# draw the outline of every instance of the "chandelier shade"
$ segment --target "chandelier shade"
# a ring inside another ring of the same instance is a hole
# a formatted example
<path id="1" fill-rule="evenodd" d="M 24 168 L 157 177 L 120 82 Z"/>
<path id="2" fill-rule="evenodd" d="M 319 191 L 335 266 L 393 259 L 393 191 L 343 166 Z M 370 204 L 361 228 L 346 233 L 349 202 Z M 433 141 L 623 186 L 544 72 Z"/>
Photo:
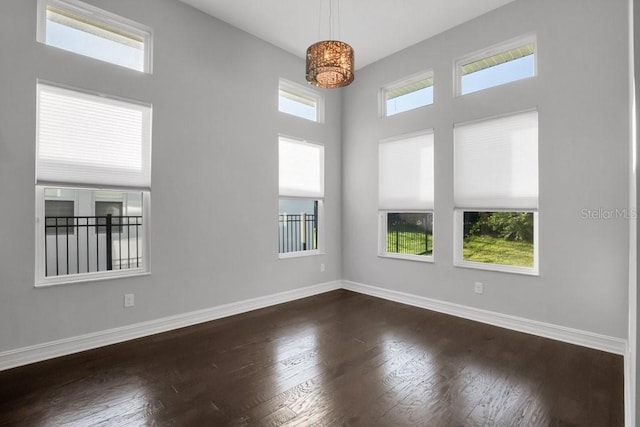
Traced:
<path id="1" fill-rule="evenodd" d="M 307 49 L 306 60 L 306 80 L 312 85 L 323 88 L 338 88 L 346 86 L 353 82 L 354 78 L 354 52 L 352 48 L 349 44 L 340 41 L 332 40 L 325 40 L 312 45 Z"/>

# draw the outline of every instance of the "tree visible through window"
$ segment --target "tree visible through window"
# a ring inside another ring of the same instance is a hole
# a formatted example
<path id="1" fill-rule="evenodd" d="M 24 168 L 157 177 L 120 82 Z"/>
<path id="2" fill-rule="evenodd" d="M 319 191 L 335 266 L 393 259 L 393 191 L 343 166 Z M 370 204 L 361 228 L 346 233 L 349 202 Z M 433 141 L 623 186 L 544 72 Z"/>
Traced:
<path id="1" fill-rule="evenodd" d="M 532 268 L 534 267 L 534 212 L 464 212 L 464 229 L 463 260 L 468 261 L 494 264 L 509 265 Z"/>

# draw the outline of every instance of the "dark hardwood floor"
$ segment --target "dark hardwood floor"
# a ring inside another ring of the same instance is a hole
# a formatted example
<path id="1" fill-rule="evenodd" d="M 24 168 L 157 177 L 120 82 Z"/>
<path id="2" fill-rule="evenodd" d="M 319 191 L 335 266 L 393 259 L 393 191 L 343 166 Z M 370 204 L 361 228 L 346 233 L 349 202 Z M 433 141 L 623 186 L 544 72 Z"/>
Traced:
<path id="1" fill-rule="evenodd" d="M 279 425 L 444 426 L 623 426 L 623 362 L 622 357 L 423 310 L 341 290 L 241 315 L 86 352 L 0 372 L 0 425 L 23 426 L 94 426 L 164 425 L 171 426 Z"/>

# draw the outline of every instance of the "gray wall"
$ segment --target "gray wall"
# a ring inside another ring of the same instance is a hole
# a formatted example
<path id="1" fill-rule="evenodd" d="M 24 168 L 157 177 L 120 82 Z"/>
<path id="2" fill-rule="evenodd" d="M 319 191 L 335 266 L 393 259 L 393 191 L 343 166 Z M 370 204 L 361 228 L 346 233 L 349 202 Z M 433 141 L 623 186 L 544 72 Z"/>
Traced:
<path id="1" fill-rule="evenodd" d="M 154 75 L 142 74 L 36 43 L 36 0 L 3 0 L 0 26 L 0 352 L 297 288 L 341 279 L 341 93 L 326 92 L 326 124 L 319 124 L 278 113 L 277 92 L 279 77 L 303 82 L 304 61 L 174 0 L 85 0 L 95 5 L 154 28 Z M 153 167 L 151 203 L 151 276 L 34 289 L 34 233 L 35 199 L 34 179 L 36 84 L 38 78 L 153 104 Z M 278 260 L 278 132 L 325 143 L 326 169 L 326 255 Z M 135 293 L 136 307 L 124 310 L 123 293 Z M 326 263 L 326 272 L 320 273 L 320 263 Z"/>
<path id="2" fill-rule="evenodd" d="M 364 68 L 344 94 L 343 139 L 343 279 L 620 338 L 627 338 L 629 220 L 621 218 L 609 220 L 581 220 L 581 209 L 626 209 L 629 202 L 628 23 L 627 0 L 519 0 Z M 540 276 L 536 277 L 453 267 L 453 151 L 452 146 L 453 124 L 532 108 L 539 110 L 539 206 Z M 379 139 L 430 128 L 435 130 L 435 264 L 377 257 L 377 148 Z M 530 32 L 538 33 L 538 77 L 457 98 L 453 96 L 453 63 L 459 57 Z M 387 118 L 378 118 L 378 87 L 432 67 L 435 75 L 435 105 Z M 485 283 L 484 295 L 473 294 L 474 280 Z"/>

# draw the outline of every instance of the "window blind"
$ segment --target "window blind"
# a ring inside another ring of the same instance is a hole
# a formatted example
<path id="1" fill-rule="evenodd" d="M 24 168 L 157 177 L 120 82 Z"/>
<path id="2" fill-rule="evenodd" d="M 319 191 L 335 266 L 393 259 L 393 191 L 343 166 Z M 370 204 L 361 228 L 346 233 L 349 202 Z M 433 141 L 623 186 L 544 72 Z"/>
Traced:
<path id="1" fill-rule="evenodd" d="M 432 210 L 434 206 L 434 137 L 432 132 L 403 139 L 379 143 L 379 207 L 383 210 Z"/>
<path id="2" fill-rule="evenodd" d="M 279 141 L 279 196 L 292 197 L 324 198 L 324 148 L 322 145 L 304 142 L 281 137 Z"/>
<path id="3" fill-rule="evenodd" d="M 521 209 L 526 210 L 538 208 L 538 112 L 532 111 L 511 116 L 454 126 L 454 203 L 457 208 L 489 209 Z"/>
<path id="4" fill-rule="evenodd" d="M 151 182 L 151 111 L 150 107 L 38 83 L 37 148 L 36 181 L 40 184 L 46 183 L 65 184 L 81 184 L 108 187 L 124 187 L 149 190 Z"/>

